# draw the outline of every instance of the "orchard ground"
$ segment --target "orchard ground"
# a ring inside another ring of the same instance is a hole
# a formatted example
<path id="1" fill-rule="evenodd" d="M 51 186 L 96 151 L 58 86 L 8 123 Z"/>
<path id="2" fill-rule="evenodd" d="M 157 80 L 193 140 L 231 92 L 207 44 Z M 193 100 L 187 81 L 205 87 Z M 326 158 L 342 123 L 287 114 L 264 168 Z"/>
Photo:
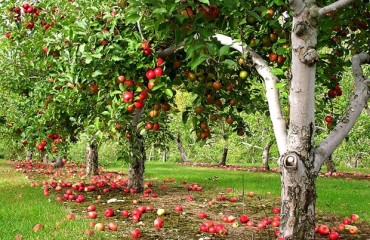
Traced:
<path id="1" fill-rule="evenodd" d="M 230 169 L 217 169 L 212 166 L 204 167 L 188 166 L 172 163 L 146 162 L 146 195 L 130 193 L 125 193 L 126 175 L 127 166 L 112 166 L 107 170 L 100 169 L 100 176 L 90 180 L 84 177 L 84 166 L 70 162 L 62 169 L 56 170 L 38 162 L 1 161 L 0 170 L 0 190 L 4 194 L 2 198 L 0 217 L 2 224 L 0 235 L 8 240 L 23 236 L 23 239 L 129 239 L 132 229 L 140 229 L 143 239 L 199 239 L 209 237 L 213 239 L 275 239 L 274 234 L 277 230 L 277 220 L 264 226 L 259 224 L 261 231 L 257 226 L 260 222 L 279 219 L 275 213 L 280 206 L 279 188 L 279 174 L 272 172 L 255 172 L 245 169 L 238 170 Z M 366 178 L 347 177 L 341 178 L 319 178 L 317 183 L 318 187 L 318 202 L 317 225 L 327 225 L 330 229 L 339 227 L 345 218 L 350 218 L 352 214 L 357 214 L 361 218 L 349 224 L 359 229 L 358 234 L 350 234 L 348 228 L 339 233 L 342 239 L 366 239 L 370 238 L 369 193 L 370 181 Z M 201 225 L 211 221 L 223 225 L 228 233 L 223 235 L 200 232 Z M 79 203 L 61 198 L 71 188 L 73 196 L 83 195 L 84 200 Z M 141 213 L 138 222 L 134 222 L 133 211 L 141 206 L 152 207 L 152 210 Z M 87 216 L 87 206 L 96 205 L 97 218 L 90 220 Z M 255 224 L 249 228 L 238 220 L 243 213 Z M 164 228 L 156 229 L 152 224 L 157 217 L 164 220 Z M 99 231 L 89 225 L 93 222 L 105 224 L 105 231 Z M 118 225 L 117 231 L 108 231 L 108 225 L 111 221 Z M 113 208 L 114 216 L 106 217 L 103 213 L 109 208 Z M 44 226 L 41 230 L 34 232 L 34 227 L 37 223 Z M 166 213 L 160 217 L 157 213 L 158 209 L 164 209 Z M 316 239 L 328 239 L 328 236 L 317 234 Z M 131 215 L 126 218 L 122 214 L 126 209 Z M 181 204 L 182 212 L 176 212 L 175 208 Z M 203 211 L 208 216 L 204 219 L 199 217 Z M 74 216 L 73 220 L 65 219 L 70 213 Z M 89 189 L 94 184 L 96 189 Z"/>

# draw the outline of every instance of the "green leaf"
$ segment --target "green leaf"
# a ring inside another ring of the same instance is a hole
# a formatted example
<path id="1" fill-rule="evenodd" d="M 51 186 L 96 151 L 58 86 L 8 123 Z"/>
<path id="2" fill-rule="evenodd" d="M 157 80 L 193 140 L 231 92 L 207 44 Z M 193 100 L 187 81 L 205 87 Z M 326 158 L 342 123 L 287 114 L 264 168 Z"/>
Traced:
<path id="1" fill-rule="evenodd" d="M 185 124 L 187 121 L 189 116 L 189 112 L 188 111 L 184 111 L 182 114 L 182 122 Z"/>
<path id="2" fill-rule="evenodd" d="M 131 23 L 136 23 L 140 18 L 141 17 L 137 14 L 133 14 L 126 18 L 126 25 L 127 25 Z"/>
<path id="3" fill-rule="evenodd" d="M 199 0 L 199 2 L 206 4 L 210 4 L 209 0 Z"/>
<path id="4" fill-rule="evenodd" d="M 173 97 L 173 91 L 172 90 L 167 88 L 166 90 L 165 88 L 165 94 L 170 97 Z"/>
<path id="5" fill-rule="evenodd" d="M 275 84 L 275 88 L 278 89 L 282 88 L 285 84 L 281 82 Z"/>
<path id="6" fill-rule="evenodd" d="M 92 73 L 92 77 L 96 77 L 103 74 L 100 70 L 96 70 L 96 71 Z"/>
<path id="7" fill-rule="evenodd" d="M 229 59 L 227 59 L 222 63 L 224 63 L 230 66 L 234 66 L 235 67 L 239 65 L 234 61 Z"/>
<path id="8" fill-rule="evenodd" d="M 277 76 L 279 76 L 284 75 L 284 71 L 282 69 L 278 68 L 274 68 L 273 70 L 272 68 L 272 73 Z"/>
<path id="9" fill-rule="evenodd" d="M 90 55 L 95 58 L 100 59 L 102 56 L 102 54 L 98 53 Z"/>
<path id="10" fill-rule="evenodd" d="M 162 14 L 167 13 L 167 10 L 164 8 L 158 8 L 154 10 L 153 13 L 154 14 Z"/>
<path id="11" fill-rule="evenodd" d="M 210 55 L 206 54 L 202 55 L 201 55 L 197 58 L 190 62 L 190 65 L 192 70 L 196 70 L 197 67 L 201 64 L 207 59 L 210 58 Z"/>
<path id="12" fill-rule="evenodd" d="M 79 52 L 83 54 L 85 51 L 85 44 L 81 44 L 79 47 Z"/>
<path id="13" fill-rule="evenodd" d="M 166 84 L 163 83 L 158 83 L 160 84 L 156 84 L 153 88 L 152 91 L 154 91 L 161 88 Z"/>
<path id="14" fill-rule="evenodd" d="M 92 56 L 90 55 L 86 55 L 85 63 L 88 64 L 92 62 Z"/>
<path id="15" fill-rule="evenodd" d="M 220 48 L 219 52 L 219 56 L 225 56 L 230 54 L 229 51 L 230 50 L 230 46 L 224 46 Z"/>
<path id="16" fill-rule="evenodd" d="M 119 61 L 123 60 L 123 58 L 118 56 L 113 55 L 112 58 L 113 61 Z"/>

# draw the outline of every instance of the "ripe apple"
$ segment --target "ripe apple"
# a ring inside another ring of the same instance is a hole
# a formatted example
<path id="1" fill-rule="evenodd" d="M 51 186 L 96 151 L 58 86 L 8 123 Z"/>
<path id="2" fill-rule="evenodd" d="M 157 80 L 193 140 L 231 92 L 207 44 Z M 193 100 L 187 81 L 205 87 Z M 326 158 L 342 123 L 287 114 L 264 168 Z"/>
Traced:
<path id="1" fill-rule="evenodd" d="M 207 218 L 207 214 L 203 211 L 201 211 L 198 215 L 199 218 L 203 219 Z"/>
<path id="2" fill-rule="evenodd" d="M 121 75 L 117 77 L 117 80 L 122 83 L 126 82 L 125 81 L 125 77 L 122 75 Z"/>
<path id="3" fill-rule="evenodd" d="M 125 103 L 129 103 L 133 101 L 134 97 L 134 94 L 131 92 L 128 91 L 124 93 L 122 97 L 122 99 Z"/>
<path id="4" fill-rule="evenodd" d="M 160 128 L 160 124 L 158 123 L 154 123 L 153 125 L 153 129 L 154 131 L 158 131 Z"/>
<path id="5" fill-rule="evenodd" d="M 39 224 L 37 224 L 33 227 L 33 231 L 36 232 L 42 229 L 43 229 L 43 225 Z"/>
<path id="6" fill-rule="evenodd" d="M 107 217 L 111 217 L 114 216 L 114 210 L 111 208 L 109 208 L 104 211 L 104 215 Z"/>
<path id="7" fill-rule="evenodd" d="M 135 229 L 133 230 L 132 230 L 130 234 L 132 238 L 136 238 L 134 239 L 138 238 L 141 238 L 142 234 L 140 230 L 139 229 Z"/>
<path id="8" fill-rule="evenodd" d="M 144 107 L 144 103 L 142 99 L 141 101 L 140 99 L 134 102 L 134 104 L 135 108 L 140 109 L 142 109 Z"/>
<path id="9" fill-rule="evenodd" d="M 147 69 L 146 76 L 148 80 L 150 80 L 155 78 L 156 76 L 155 72 L 151 69 L 149 69 L 148 71 Z"/>
<path id="10" fill-rule="evenodd" d="M 359 219 L 359 216 L 356 214 L 352 214 L 351 216 L 351 220 L 354 222 Z"/>
<path id="11" fill-rule="evenodd" d="M 357 234 L 358 232 L 358 228 L 355 226 L 350 226 L 348 230 L 351 234 Z"/>
<path id="12" fill-rule="evenodd" d="M 322 235 L 328 235 L 330 232 L 330 230 L 328 226 L 324 225 L 320 225 L 318 229 L 318 233 Z"/>
<path id="13" fill-rule="evenodd" d="M 154 69 L 154 73 L 156 77 L 161 77 L 163 74 L 163 69 L 160 67 L 158 67 Z"/>
<path id="14" fill-rule="evenodd" d="M 10 38 L 11 37 L 11 33 L 10 32 L 6 32 L 5 35 L 6 38 Z"/>
<path id="15" fill-rule="evenodd" d="M 339 238 L 339 233 L 337 232 L 331 232 L 329 235 L 329 240 L 338 240 Z"/>
<path id="16" fill-rule="evenodd" d="M 122 216 L 127 218 L 128 217 L 130 216 L 130 212 L 127 210 L 123 210 L 122 212 Z"/>
<path id="17" fill-rule="evenodd" d="M 87 217 L 90 219 L 95 219 L 97 217 L 97 213 L 94 211 L 90 211 L 87 213 Z"/>
<path id="18" fill-rule="evenodd" d="M 181 13 L 185 18 L 189 18 L 192 19 L 194 17 L 194 13 L 191 7 L 189 6 L 187 7 L 181 11 Z"/>
<path id="19" fill-rule="evenodd" d="M 277 58 L 277 54 L 272 52 L 272 53 L 269 54 L 269 58 L 270 62 L 277 62 L 278 56 Z"/>
<path id="20" fill-rule="evenodd" d="M 74 220 L 75 218 L 74 214 L 73 213 L 69 213 L 66 217 L 67 220 Z"/>
<path id="21" fill-rule="evenodd" d="M 182 212 L 183 211 L 183 207 L 180 205 L 179 205 L 175 207 L 175 212 Z"/>
<path id="22" fill-rule="evenodd" d="M 158 229 L 163 227 L 164 226 L 164 222 L 163 219 L 159 218 L 156 218 L 154 221 L 154 227 Z"/>
<path id="23" fill-rule="evenodd" d="M 114 222 L 110 222 L 108 225 L 108 229 L 111 231 L 117 231 L 118 227 L 118 224 Z"/>
<path id="24" fill-rule="evenodd" d="M 96 223 L 94 227 L 95 230 L 98 231 L 104 231 L 105 229 L 105 225 L 102 223 Z"/>
<path id="25" fill-rule="evenodd" d="M 160 67 L 164 62 L 165 61 L 161 58 L 157 58 L 156 65 L 158 67 Z"/>
<path id="26" fill-rule="evenodd" d="M 350 225 L 352 221 L 348 218 L 344 218 L 346 219 L 343 219 L 342 223 L 346 225 Z"/>
<path id="27" fill-rule="evenodd" d="M 249 221 L 249 217 L 246 215 L 244 214 L 240 216 L 240 222 L 243 223 L 247 223 Z"/>

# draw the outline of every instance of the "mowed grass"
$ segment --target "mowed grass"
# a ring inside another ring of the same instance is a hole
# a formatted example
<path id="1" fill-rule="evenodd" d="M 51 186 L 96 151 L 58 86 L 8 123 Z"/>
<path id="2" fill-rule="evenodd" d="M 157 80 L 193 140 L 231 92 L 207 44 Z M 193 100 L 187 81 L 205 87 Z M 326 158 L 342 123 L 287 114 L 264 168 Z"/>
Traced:
<path id="1" fill-rule="evenodd" d="M 84 239 L 83 232 L 88 227 L 88 221 L 82 219 L 78 221 L 70 221 L 66 220 L 66 215 L 71 212 L 58 202 L 43 195 L 42 186 L 30 188 L 30 183 L 22 173 L 15 173 L 11 166 L 6 164 L 3 160 L 0 160 L 0 239 L 15 239 L 17 234 L 23 235 L 23 239 L 40 239 L 44 240 L 49 239 Z M 38 223 L 42 224 L 44 228 L 37 232 L 33 232 L 33 227 Z M 54 230 L 58 227 L 58 231 Z"/>
<path id="2" fill-rule="evenodd" d="M 239 171 L 187 166 L 168 162 L 166 163 L 152 161 L 146 163 L 145 176 L 147 180 L 161 180 L 174 177 L 178 183 L 186 180 L 190 183 L 195 182 L 207 188 L 215 189 L 215 191 L 225 191 L 226 188 L 232 188 L 242 194 L 244 188 L 245 193 L 252 191 L 261 196 L 272 195 L 280 196 L 280 174 L 266 172 L 266 173 Z M 317 211 L 323 214 L 334 214 L 344 217 L 348 217 L 354 213 L 358 214 L 362 220 L 370 223 L 370 180 L 347 180 L 339 178 L 327 178 L 319 177 L 317 181 Z M 109 170 L 113 170 L 127 172 L 127 165 L 110 167 Z"/>

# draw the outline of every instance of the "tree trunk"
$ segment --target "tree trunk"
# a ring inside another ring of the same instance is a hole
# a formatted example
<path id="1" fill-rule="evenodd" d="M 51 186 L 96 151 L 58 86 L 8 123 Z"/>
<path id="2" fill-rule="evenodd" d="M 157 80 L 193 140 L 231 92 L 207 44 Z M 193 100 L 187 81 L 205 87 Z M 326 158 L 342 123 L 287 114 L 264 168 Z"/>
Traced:
<path id="1" fill-rule="evenodd" d="M 128 175 L 128 188 L 132 189 L 136 189 L 139 193 L 143 191 L 144 187 L 144 180 L 145 164 L 146 158 L 145 145 L 144 138 L 138 131 L 133 138 L 130 139 L 130 143 L 132 154 L 132 162 L 130 163 Z"/>
<path id="2" fill-rule="evenodd" d="M 57 157 L 55 163 L 53 165 L 54 168 L 60 168 L 64 166 L 63 161 L 62 163 L 62 158 L 61 157 Z"/>
<path id="3" fill-rule="evenodd" d="M 42 160 L 42 162 L 46 164 L 50 162 L 48 155 L 44 152 L 46 151 L 40 151 L 40 156 Z"/>
<path id="4" fill-rule="evenodd" d="M 96 137 L 93 137 L 92 140 L 91 140 L 87 142 L 86 153 L 86 175 L 90 176 L 97 175 L 98 175 L 98 147 L 96 139 Z"/>
<path id="5" fill-rule="evenodd" d="M 331 154 L 326 160 L 325 162 L 327 169 L 327 173 L 331 173 L 330 174 L 334 172 L 336 172 L 335 163 L 334 165 L 333 159 Z"/>
<path id="6" fill-rule="evenodd" d="M 148 161 L 151 161 L 153 154 L 154 150 L 154 146 L 152 143 L 151 148 L 149 154 Z"/>
<path id="7" fill-rule="evenodd" d="M 162 161 L 165 162 L 167 161 L 167 152 L 168 151 L 164 150 L 162 152 Z"/>
<path id="8" fill-rule="evenodd" d="M 269 155 L 270 149 L 273 143 L 274 142 L 268 142 L 266 146 L 265 146 L 263 150 L 262 157 L 263 167 L 266 168 L 264 169 L 269 171 L 270 170 L 269 163 Z"/>
<path id="9" fill-rule="evenodd" d="M 315 126 L 314 122 L 315 106 L 315 85 L 316 63 L 318 59 L 318 54 L 315 49 L 317 42 L 317 15 L 313 15 L 314 12 L 308 2 L 298 1 L 291 1 L 291 6 L 294 12 L 291 37 L 292 45 L 292 54 L 291 77 L 289 95 L 289 102 L 290 110 L 288 134 L 286 143 L 288 148 L 282 154 L 280 161 L 282 172 L 281 182 L 282 186 L 282 197 L 280 235 L 287 240 L 304 240 L 314 239 L 315 215 L 316 188 L 315 184 L 316 176 L 314 172 L 314 150 L 313 139 Z"/>
<path id="10" fill-rule="evenodd" d="M 179 133 L 176 140 L 177 144 L 177 147 L 180 153 L 183 163 L 188 163 L 189 161 L 185 151 L 182 145 L 181 138 L 180 139 L 180 135 Z"/>
<path id="11" fill-rule="evenodd" d="M 225 166 L 226 164 L 227 157 L 228 151 L 228 147 L 226 144 L 223 149 L 223 151 L 221 159 L 219 163 L 219 165 Z"/>
<path id="12" fill-rule="evenodd" d="M 25 160 L 28 160 L 26 161 L 31 160 L 32 160 L 33 154 L 33 152 L 31 151 L 27 151 L 26 157 Z"/>

